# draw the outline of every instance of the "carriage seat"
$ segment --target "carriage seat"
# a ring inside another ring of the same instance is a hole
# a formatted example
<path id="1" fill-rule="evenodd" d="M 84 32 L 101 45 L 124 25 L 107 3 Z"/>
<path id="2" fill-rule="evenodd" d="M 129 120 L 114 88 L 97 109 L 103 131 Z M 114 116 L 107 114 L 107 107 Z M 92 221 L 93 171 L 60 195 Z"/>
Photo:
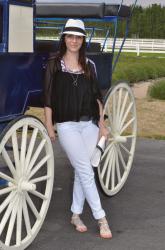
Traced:
<path id="1" fill-rule="evenodd" d="M 57 51 L 59 46 L 59 40 L 37 40 L 35 43 L 35 52 L 47 53 L 51 53 L 52 51 L 52 53 Z M 90 43 L 89 47 L 87 47 L 87 51 L 90 52 L 100 52 L 101 50 L 101 44 L 97 42 L 94 42 Z"/>
<path id="2" fill-rule="evenodd" d="M 112 4 L 98 3 L 99 2 L 94 3 L 94 1 L 90 3 L 79 3 L 71 2 L 66 2 L 63 0 L 62 2 L 58 1 L 58 2 L 54 0 L 50 2 L 45 0 L 45 3 L 43 0 L 42 2 L 38 1 L 36 3 L 36 17 L 62 17 L 66 18 L 70 17 L 79 18 L 77 17 L 86 18 L 102 18 L 106 16 L 112 16 L 129 17 L 130 15 L 130 7 L 128 6 L 124 6 L 123 4 L 120 8 L 120 4 Z"/>
<path id="3" fill-rule="evenodd" d="M 113 54 L 109 52 L 88 52 L 87 55 L 87 57 L 94 61 L 96 66 L 97 72 L 98 81 L 100 86 L 100 89 L 103 91 L 105 91 L 109 89 L 111 85 L 112 69 Z"/>

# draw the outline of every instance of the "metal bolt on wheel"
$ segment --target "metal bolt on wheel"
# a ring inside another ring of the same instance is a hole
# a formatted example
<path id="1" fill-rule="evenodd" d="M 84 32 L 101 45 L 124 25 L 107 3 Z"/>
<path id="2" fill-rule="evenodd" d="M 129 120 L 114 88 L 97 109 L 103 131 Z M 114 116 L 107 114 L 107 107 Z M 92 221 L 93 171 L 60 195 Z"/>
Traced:
<path id="1" fill-rule="evenodd" d="M 15 120 L 15 121 L 8 125 L 4 132 L 2 133 L 0 143 L 0 224 L 0 249 L 7 250 L 16 250 L 25 249 L 34 239 L 38 233 L 44 221 L 49 205 L 53 187 L 54 173 L 54 160 L 52 146 L 50 139 L 43 124 L 36 118 L 31 116 L 25 116 Z"/>
<path id="2" fill-rule="evenodd" d="M 106 124 L 109 131 L 109 136 L 104 153 L 102 157 L 100 165 L 97 172 L 100 184 L 103 191 L 106 195 L 110 196 L 114 195 L 121 190 L 129 174 L 132 165 L 134 154 L 136 141 L 137 127 L 137 122 L 135 102 L 133 94 L 131 88 L 125 83 L 120 83 L 111 89 L 109 94 L 106 99 L 104 107 L 104 117 L 106 117 Z"/>

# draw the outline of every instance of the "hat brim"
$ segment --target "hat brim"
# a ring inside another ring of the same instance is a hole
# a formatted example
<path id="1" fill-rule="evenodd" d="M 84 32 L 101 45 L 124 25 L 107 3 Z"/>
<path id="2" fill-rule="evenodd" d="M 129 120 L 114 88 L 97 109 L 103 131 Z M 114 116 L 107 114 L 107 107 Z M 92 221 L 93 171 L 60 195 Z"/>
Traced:
<path id="1" fill-rule="evenodd" d="M 74 31 L 65 31 L 61 34 L 71 34 L 77 36 L 86 36 L 86 35 L 80 32 Z"/>

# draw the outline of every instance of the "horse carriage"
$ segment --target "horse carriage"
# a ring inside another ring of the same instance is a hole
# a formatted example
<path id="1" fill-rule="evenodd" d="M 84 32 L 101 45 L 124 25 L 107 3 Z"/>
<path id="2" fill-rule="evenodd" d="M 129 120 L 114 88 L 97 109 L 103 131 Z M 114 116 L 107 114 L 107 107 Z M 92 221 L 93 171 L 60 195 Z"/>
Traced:
<path id="1" fill-rule="evenodd" d="M 38 30 L 54 29 L 58 26 L 61 30 L 67 18 L 82 18 L 86 23 L 88 35 L 87 44 L 87 56 L 95 61 L 100 88 L 104 96 L 104 117 L 106 125 L 109 130 L 109 135 L 100 164 L 96 171 L 102 191 L 108 196 L 114 195 L 121 190 L 129 174 L 132 164 L 135 148 L 137 127 L 135 101 L 130 87 L 124 82 L 111 86 L 113 72 L 128 33 L 129 23 L 136 0 L 131 7 L 124 5 L 123 0 L 118 4 L 111 4 L 107 1 L 81 1 L 83 2 L 71 1 L 39 0 L 35 2 L 28 0 L 0 0 L 0 132 L 0 245 L 0 249 L 7 250 L 13 250 L 24 249 L 30 245 L 40 230 L 46 215 L 52 195 L 54 175 L 54 160 L 52 144 L 43 123 L 36 117 L 24 114 L 29 107 L 43 107 L 42 97 L 44 72 L 47 59 L 58 50 L 59 39 L 53 40 L 37 37 Z M 120 50 L 115 53 L 115 46 L 120 22 L 125 24 L 125 32 Z M 105 40 L 101 43 L 94 40 L 95 32 L 102 32 L 94 26 L 107 23 L 105 31 Z M 110 51 L 105 51 L 106 45 L 110 38 L 113 44 Z"/>

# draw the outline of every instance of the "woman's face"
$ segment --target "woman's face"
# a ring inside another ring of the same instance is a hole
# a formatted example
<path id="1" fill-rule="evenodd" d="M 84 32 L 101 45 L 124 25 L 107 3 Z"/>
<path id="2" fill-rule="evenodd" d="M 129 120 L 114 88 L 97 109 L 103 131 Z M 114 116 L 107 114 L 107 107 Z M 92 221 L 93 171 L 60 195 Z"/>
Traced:
<path id="1" fill-rule="evenodd" d="M 71 52 L 78 52 L 82 45 L 83 41 L 83 36 L 78 36 L 70 34 L 66 34 L 65 37 L 65 41 L 67 50 L 69 50 Z"/>

